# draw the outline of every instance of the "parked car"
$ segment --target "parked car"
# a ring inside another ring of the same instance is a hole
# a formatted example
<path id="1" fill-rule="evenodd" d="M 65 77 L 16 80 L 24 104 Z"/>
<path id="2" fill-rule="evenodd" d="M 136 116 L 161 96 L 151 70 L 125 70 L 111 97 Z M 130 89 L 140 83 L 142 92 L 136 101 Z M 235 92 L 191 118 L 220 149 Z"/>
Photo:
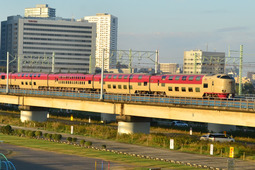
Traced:
<path id="1" fill-rule="evenodd" d="M 225 134 L 221 133 L 211 133 L 204 135 L 200 137 L 200 140 L 206 140 L 214 142 L 236 142 L 234 141 L 236 140 L 231 137 Z"/>
<path id="2" fill-rule="evenodd" d="M 180 121 L 172 121 L 171 124 L 173 126 L 186 127 L 188 127 L 188 124 L 184 122 Z"/>

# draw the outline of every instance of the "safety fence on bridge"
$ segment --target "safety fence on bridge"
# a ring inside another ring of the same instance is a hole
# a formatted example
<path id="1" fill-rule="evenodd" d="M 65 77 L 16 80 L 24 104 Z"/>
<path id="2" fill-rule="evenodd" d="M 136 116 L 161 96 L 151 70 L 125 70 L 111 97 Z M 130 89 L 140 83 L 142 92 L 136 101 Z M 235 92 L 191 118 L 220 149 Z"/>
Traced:
<path id="1" fill-rule="evenodd" d="M 212 107 L 232 108 L 244 110 L 249 110 L 254 111 L 255 109 L 255 104 L 254 100 L 244 99 L 240 98 L 234 99 L 206 99 L 190 98 L 170 97 L 166 97 L 151 95 L 140 95 L 120 94 L 104 94 L 104 100 L 106 101 L 121 102 L 133 102 L 152 103 L 164 105 L 166 104 L 185 105 Z M 35 95 L 38 96 L 50 96 L 50 97 L 54 96 L 63 97 L 82 98 L 90 100 L 99 100 L 100 98 L 100 93 L 95 92 L 85 93 L 70 92 L 50 91 L 28 90 L 14 89 L 10 89 L 9 94 Z M 1 87 L 0 92 L 5 93 L 5 89 Z"/>

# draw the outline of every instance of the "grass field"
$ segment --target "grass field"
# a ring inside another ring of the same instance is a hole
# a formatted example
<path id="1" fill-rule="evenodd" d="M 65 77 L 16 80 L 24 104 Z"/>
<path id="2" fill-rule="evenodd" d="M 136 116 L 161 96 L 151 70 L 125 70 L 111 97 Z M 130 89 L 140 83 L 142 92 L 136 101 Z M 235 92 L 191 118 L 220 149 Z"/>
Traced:
<path id="1" fill-rule="evenodd" d="M 155 167 L 160 167 L 163 169 L 196 169 L 198 168 L 175 164 L 167 162 L 151 160 L 147 159 L 134 157 L 126 155 L 120 155 L 109 152 L 104 151 L 100 151 L 77 146 L 60 143 L 52 142 L 44 140 L 32 139 L 24 137 L 11 136 L 7 135 L 0 134 L 0 140 L 4 141 L 4 143 L 20 146 L 49 151 L 66 154 L 92 158 L 102 159 L 106 161 L 110 161 L 117 162 L 123 164 L 127 164 L 127 168 L 130 165 L 134 166 L 136 170 L 144 170 Z M 5 148 L 0 148 L 3 149 Z"/>

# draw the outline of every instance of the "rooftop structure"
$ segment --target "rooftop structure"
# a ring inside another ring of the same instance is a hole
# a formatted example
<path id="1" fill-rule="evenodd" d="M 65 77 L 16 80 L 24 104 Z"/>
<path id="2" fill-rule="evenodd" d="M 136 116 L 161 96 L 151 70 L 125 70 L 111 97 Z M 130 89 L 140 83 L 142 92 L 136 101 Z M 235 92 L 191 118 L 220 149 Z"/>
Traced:
<path id="1" fill-rule="evenodd" d="M 35 8 L 25 8 L 25 17 L 40 17 L 45 18 L 52 17 L 56 17 L 56 10 L 53 8 L 51 8 L 47 5 L 49 4 L 39 4 L 38 6 L 37 4 Z"/>

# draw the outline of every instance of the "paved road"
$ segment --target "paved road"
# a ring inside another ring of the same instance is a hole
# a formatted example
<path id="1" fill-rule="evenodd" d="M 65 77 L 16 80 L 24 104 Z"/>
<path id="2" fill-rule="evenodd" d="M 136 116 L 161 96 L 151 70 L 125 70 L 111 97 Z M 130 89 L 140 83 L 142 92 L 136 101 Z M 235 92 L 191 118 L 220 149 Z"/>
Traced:
<path id="1" fill-rule="evenodd" d="M 100 159 L 89 158 L 71 155 L 65 154 L 59 154 L 54 152 L 44 151 L 36 149 L 30 149 L 25 147 L 21 147 L 7 144 L 2 143 L 4 144 L 0 144 L 0 147 L 5 149 L 6 150 L 10 150 L 14 152 L 8 158 L 8 160 L 12 162 L 17 170 L 71 170 L 90 170 L 95 169 L 95 161 L 97 161 L 97 169 L 101 169 L 102 167 L 102 160 Z M 130 169 L 130 165 L 123 165 L 111 162 L 110 163 L 110 169 L 113 170 L 125 170 Z M 104 169 L 108 169 L 108 162 L 104 160 Z"/>
<path id="2" fill-rule="evenodd" d="M 155 148 L 143 146 L 121 143 L 113 141 L 97 139 L 93 138 L 67 134 L 61 133 L 63 137 L 67 137 L 70 136 L 75 137 L 79 140 L 81 139 L 85 139 L 86 141 L 90 141 L 94 144 L 92 145 L 100 148 L 102 145 L 106 145 L 107 149 L 120 151 L 124 152 L 131 153 L 148 156 L 153 157 L 184 162 L 189 163 L 201 165 L 206 165 L 209 167 L 211 167 L 223 169 L 227 169 L 227 162 L 228 158 L 226 158 L 210 156 L 195 154 L 187 153 L 176 151 L 164 149 Z M 248 161 L 244 161 L 235 159 L 235 170 L 254 170 L 255 168 L 255 162 Z M 48 133 L 56 133 L 54 132 L 44 131 L 42 130 L 43 133 L 47 132 Z M 24 129 L 23 127 L 19 127 L 11 126 L 14 128 L 20 128 Z M 30 128 L 27 129 L 35 130 L 36 129 Z"/>

